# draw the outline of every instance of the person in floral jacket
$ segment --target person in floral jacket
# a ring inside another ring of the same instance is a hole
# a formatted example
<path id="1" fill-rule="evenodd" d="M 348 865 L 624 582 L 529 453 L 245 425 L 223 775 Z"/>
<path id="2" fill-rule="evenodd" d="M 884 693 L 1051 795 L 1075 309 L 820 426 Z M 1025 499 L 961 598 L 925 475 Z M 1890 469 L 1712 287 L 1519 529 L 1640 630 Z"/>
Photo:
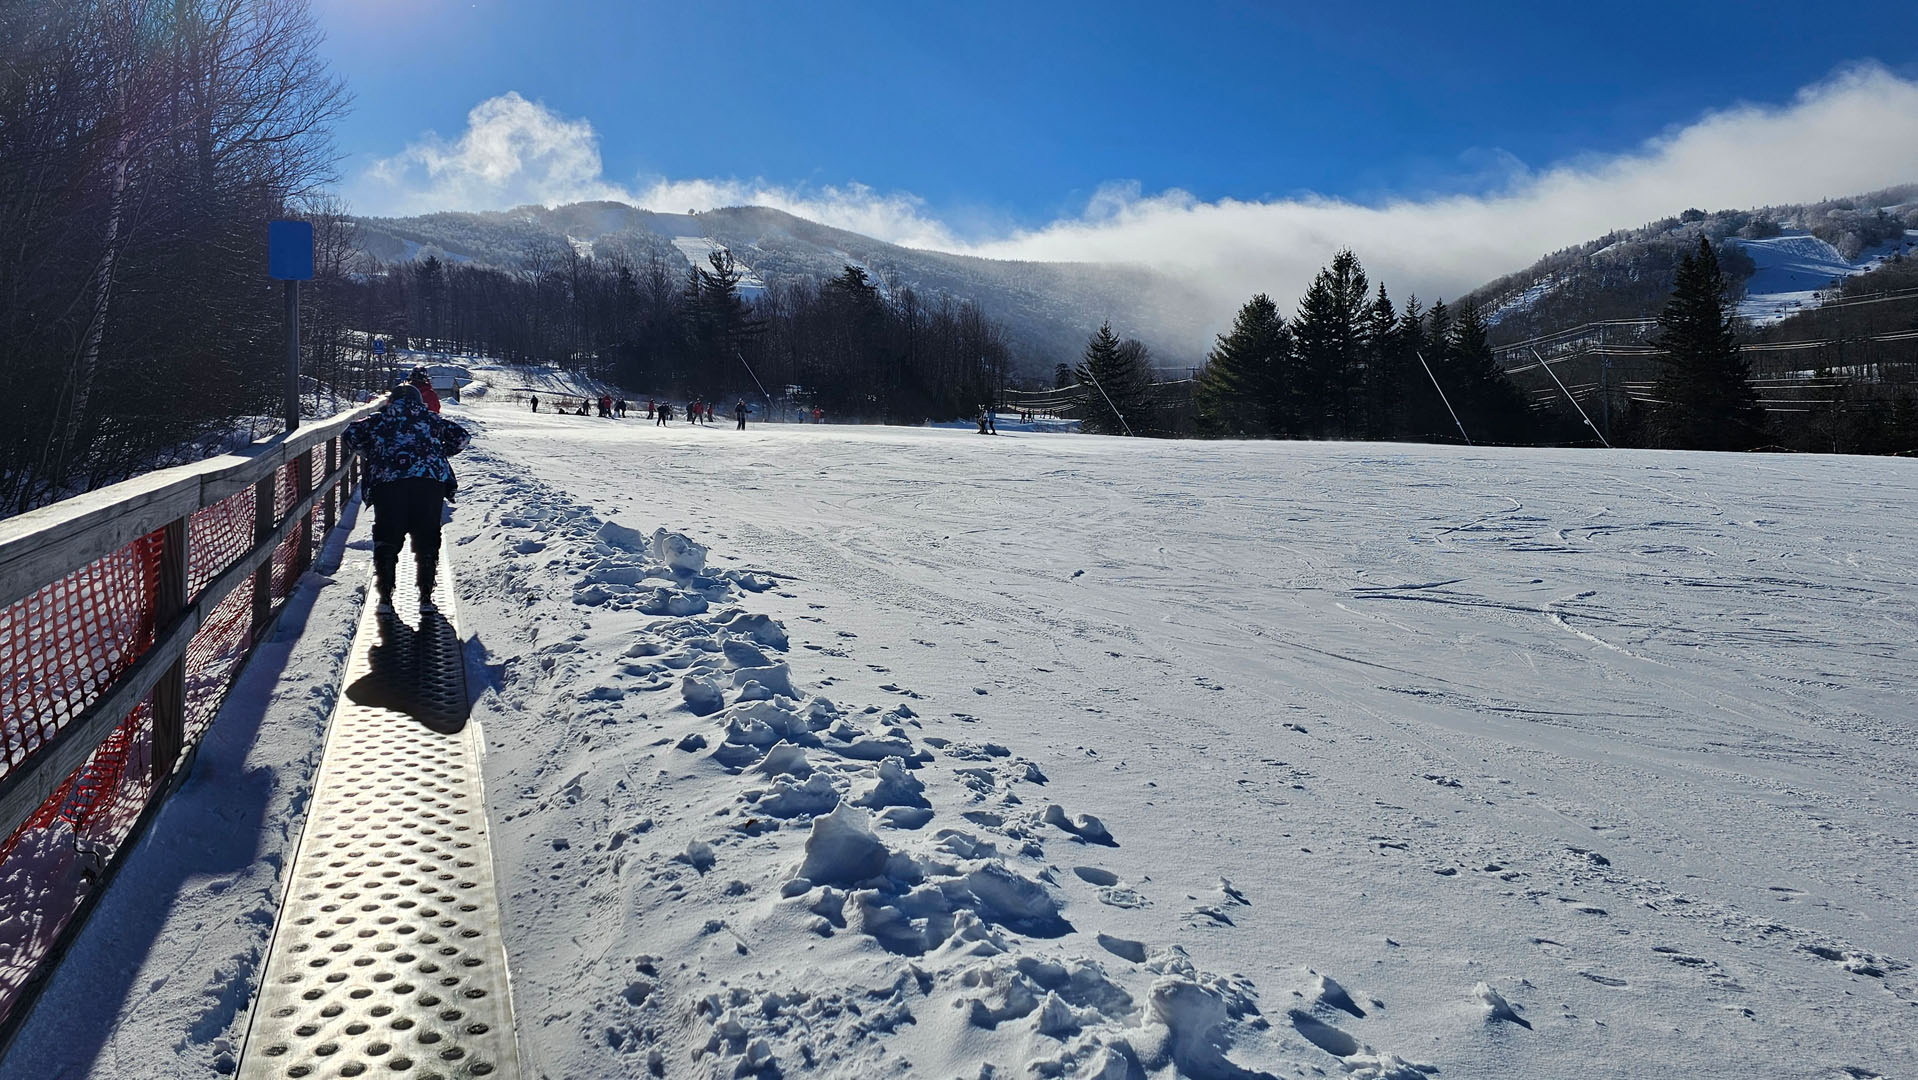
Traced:
<path id="1" fill-rule="evenodd" d="M 410 538 L 415 556 L 422 614 L 437 611 L 431 600 L 437 570 L 443 502 L 455 487 L 456 479 L 448 458 L 464 450 L 470 441 L 470 434 L 457 424 L 429 410 L 415 386 L 397 385 L 380 411 L 347 427 L 344 437 L 347 446 L 364 457 L 368 470 L 363 497 L 373 508 L 374 565 L 379 615 L 393 615 L 392 598 L 401 543 Z"/>

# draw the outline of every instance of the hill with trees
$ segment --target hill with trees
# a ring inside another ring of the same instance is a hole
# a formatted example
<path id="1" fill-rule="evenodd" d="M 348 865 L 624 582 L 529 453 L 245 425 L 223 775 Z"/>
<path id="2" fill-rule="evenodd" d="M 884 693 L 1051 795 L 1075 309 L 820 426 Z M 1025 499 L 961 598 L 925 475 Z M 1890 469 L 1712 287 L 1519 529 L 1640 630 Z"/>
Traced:
<path id="1" fill-rule="evenodd" d="M 1604 320 L 1646 318 L 1659 311 L 1674 285 L 1679 266 L 1701 238 L 1710 242 L 1740 314 L 1766 322 L 1815 305 L 1845 277 L 1867 272 L 1918 247 L 1918 184 L 1815 203 L 1708 212 L 1694 209 L 1632 229 L 1615 231 L 1583 244 L 1546 255 L 1531 266 L 1477 288 L 1457 299 L 1484 312 L 1495 345 L 1546 335 L 1579 324 Z M 1747 303 L 1755 276 L 1774 268 L 1755 283 L 1762 287 L 1784 286 L 1776 303 Z M 1779 244 L 1792 237 L 1804 237 L 1802 244 Z"/>
<path id="2" fill-rule="evenodd" d="M 448 264 L 470 264 L 534 273 L 575 254 L 642 272 L 656 260 L 675 278 L 722 247 L 753 280 L 770 290 L 803 282 L 816 287 L 839 276 L 848 265 L 862 269 L 884 296 L 911 290 L 923 303 L 973 303 L 1003 325 L 1016 375 L 1048 378 L 1058 364 L 1077 361 L 1088 329 L 1122 316 L 1168 367 L 1195 365 L 1210 313 L 1199 291 L 1176 278 L 1141 266 L 1003 261 L 907 248 L 763 207 L 734 207 L 687 214 L 662 213 L 613 202 L 588 202 L 557 207 L 527 206 L 501 212 L 432 214 L 409 218 L 355 218 L 360 248 L 370 263 L 398 263 L 433 256 Z"/>

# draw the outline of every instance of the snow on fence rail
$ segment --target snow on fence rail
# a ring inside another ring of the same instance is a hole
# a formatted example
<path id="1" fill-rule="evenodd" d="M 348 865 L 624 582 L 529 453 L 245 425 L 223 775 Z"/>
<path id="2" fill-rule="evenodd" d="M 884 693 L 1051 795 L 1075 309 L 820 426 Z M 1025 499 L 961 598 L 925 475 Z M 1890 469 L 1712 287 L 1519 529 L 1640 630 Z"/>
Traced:
<path id="1" fill-rule="evenodd" d="M 367 406 L 219 458 L 154 472 L 0 522 L 0 837 L 0 1026 L 3 1046 L 135 834 L 144 827 L 186 764 L 244 662 L 347 505 L 354 487 L 354 459 L 340 438 L 345 426 L 374 408 Z"/>

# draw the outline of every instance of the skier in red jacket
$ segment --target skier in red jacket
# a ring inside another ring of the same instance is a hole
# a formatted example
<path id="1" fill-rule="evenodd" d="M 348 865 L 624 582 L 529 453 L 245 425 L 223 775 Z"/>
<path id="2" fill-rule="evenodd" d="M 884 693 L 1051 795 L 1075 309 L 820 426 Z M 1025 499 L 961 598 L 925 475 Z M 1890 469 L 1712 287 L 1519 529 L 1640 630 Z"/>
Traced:
<path id="1" fill-rule="evenodd" d="M 418 389 L 421 397 L 426 406 L 433 414 L 441 413 L 441 401 L 431 383 L 430 375 L 424 366 L 415 366 L 409 377 L 409 383 Z"/>

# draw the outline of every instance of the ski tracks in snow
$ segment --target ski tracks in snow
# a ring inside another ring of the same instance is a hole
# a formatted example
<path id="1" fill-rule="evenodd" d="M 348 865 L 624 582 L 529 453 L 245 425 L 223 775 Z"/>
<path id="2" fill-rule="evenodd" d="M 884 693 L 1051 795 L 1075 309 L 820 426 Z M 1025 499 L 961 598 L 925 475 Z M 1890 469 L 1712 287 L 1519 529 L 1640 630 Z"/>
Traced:
<path id="1" fill-rule="evenodd" d="M 1122 842 L 1095 816 L 1048 801 L 1044 768 L 998 745 L 936 728 L 905 702 L 847 703 L 802 690 L 784 626 L 751 606 L 775 581 L 765 574 L 712 568 L 696 540 L 660 529 L 646 535 L 601 517 L 483 451 L 471 455 L 463 516 L 479 510 L 484 522 L 457 541 L 496 551 L 500 566 L 464 574 L 486 691 L 476 707 L 489 735 L 489 775 L 524 1045 L 554 1075 L 872 1075 L 884 1069 L 924 1075 L 1253 1078 L 1301 1064 L 1346 1075 L 1407 1080 L 1437 1071 L 1370 1047 L 1355 1032 L 1367 1015 L 1333 977 L 1307 971 L 1283 1016 L 1267 1018 L 1250 978 L 1199 970 L 1181 948 L 1124 937 L 1100 912 L 1149 908 L 1149 893 L 1097 863 Z M 1164 917 L 1229 929 L 1249 897 L 1224 879 L 1216 896 Z"/>

